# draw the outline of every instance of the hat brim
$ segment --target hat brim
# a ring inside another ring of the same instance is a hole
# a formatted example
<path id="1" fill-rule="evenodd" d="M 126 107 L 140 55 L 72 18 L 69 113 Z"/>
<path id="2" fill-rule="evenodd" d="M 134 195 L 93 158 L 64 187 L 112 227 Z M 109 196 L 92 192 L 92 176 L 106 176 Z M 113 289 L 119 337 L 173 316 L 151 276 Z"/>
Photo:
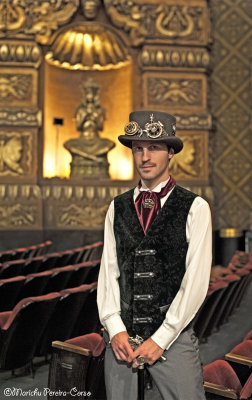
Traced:
<path id="1" fill-rule="evenodd" d="M 174 149 L 174 153 L 176 153 L 180 152 L 183 148 L 183 144 L 182 140 L 177 137 L 173 136 L 164 136 L 157 139 L 152 139 L 148 137 L 131 136 L 125 135 L 121 135 L 117 138 L 120 142 L 120 143 L 127 147 L 132 148 L 132 142 L 140 141 L 144 141 L 155 142 L 153 143 L 159 142 L 166 143 L 166 144 Z"/>

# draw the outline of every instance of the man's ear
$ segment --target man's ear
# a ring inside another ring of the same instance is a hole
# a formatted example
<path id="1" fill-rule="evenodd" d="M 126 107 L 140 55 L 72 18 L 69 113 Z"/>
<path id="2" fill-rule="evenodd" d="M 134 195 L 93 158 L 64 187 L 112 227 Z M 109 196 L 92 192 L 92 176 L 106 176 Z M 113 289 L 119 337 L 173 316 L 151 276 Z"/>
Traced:
<path id="1" fill-rule="evenodd" d="M 175 149 L 171 148 L 168 150 L 169 160 L 173 158 L 174 154 L 174 150 Z"/>

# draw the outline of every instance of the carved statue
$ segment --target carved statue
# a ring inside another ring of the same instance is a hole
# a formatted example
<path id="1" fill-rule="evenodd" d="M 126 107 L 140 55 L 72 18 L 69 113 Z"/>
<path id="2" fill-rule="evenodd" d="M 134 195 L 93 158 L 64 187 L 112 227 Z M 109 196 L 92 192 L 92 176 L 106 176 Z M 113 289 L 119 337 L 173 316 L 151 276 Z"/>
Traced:
<path id="1" fill-rule="evenodd" d="M 81 0 L 81 3 L 83 11 L 84 16 L 88 19 L 92 20 L 96 18 L 98 12 L 101 5 L 101 4 L 100 0 Z"/>
<path id="2" fill-rule="evenodd" d="M 72 154 L 71 171 L 71 177 L 109 178 L 108 169 L 109 165 L 107 159 L 107 153 L 116 145 L 113 141 L 104 138 L 100 138 L 98 132 L 102 130 L 105 117 L 105 109 L 100 105 L 99 96 L 100 89 L 93 79 L 89 79 L 83 86 L 83 91 L 84 95 L 81 103 L 77 108 L 75 112 L 75 118 L 77 130 L 80 132 L 80 137 L 76 139 L 71 139 L 64 143 L 64 147 Z"/>

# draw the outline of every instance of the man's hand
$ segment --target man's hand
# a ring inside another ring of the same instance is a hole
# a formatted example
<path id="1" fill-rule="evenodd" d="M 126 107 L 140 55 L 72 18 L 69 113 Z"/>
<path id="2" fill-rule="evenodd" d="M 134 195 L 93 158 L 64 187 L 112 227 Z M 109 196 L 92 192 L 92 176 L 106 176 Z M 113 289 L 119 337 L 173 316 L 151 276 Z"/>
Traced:
<path id="1" fill-rule="evenodd" d="M 164 351 L 161 347 L 160 347 L 150 338 L 145 341 L 144 341 L 142 345 L 137 348 L 134 352 L 133 357 L 133 368 L 137 368 L 138 366 L 137 358 L 139 355 L 143 357 L 144 357 L 146 364 L 147 362 L 150 366 L 151 365 L 159 359 L 162 355 Z"/>
<path id="2" fill-rule="evenodd" d="M 134 355 L 132 348 L 129 343 L 128 340 L 129 336 L 127 332 L 123 331 L 124 332 L 120 332 L 113 337 L 111 341 L 111 344 L 114 352 L 117 359 L 121 361 L 132 362 Z"/>

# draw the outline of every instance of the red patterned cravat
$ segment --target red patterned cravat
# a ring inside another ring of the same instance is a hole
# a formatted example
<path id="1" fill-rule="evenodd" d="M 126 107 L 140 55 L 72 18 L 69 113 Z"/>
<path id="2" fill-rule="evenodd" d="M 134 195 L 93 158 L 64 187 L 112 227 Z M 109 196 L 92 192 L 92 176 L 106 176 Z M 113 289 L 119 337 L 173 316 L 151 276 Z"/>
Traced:
<path id="1" fill-rule="evenodd" d="M 156 217 L 161 208 L 161 204 L 160 199 L 168 194 L 169 191 L 173 188 L 175 184 L 175 180 L 170 175 L 170 178 L 166 185 L 162 189 L 160 192 L 144 191 L 140 191 L 135 201 L 135 206 L 138 217 L 145 234 Z M 138 187 L 140 190 L 141 186 L 141 182 L 140 180 Z"/>

